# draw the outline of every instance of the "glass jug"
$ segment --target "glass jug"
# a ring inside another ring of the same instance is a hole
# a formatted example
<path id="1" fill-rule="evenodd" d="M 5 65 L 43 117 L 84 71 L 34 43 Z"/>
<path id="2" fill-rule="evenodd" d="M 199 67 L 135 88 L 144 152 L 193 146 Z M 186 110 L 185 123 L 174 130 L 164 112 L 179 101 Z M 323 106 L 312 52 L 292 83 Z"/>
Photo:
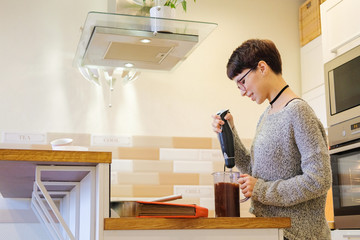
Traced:
<path id="1" fill-rule="evenodd" d="M 240 190 L 238 180 L 240 176 L 240 172 L 226 171 L 216 172 L 212 173 L 214 180 L 215 209 L 215 217 L 240 217 L 240 203 L 245 201 L 250 198 L 245 198 L 240 200 Z"/>

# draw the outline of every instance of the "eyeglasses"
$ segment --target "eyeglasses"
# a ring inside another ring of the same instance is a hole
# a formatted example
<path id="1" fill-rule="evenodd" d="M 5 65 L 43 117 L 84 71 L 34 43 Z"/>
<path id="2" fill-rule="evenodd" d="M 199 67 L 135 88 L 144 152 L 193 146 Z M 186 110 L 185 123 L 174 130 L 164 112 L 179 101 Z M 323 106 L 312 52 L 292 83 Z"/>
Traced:
<path id="1" fill-rule="evenodd" d="M 236 81 L 236 83 L 239 89 L 243 91 L 246 91 L 246 87 L 244 85 L 245 81 L 245 77 L 253 70 L 255 69 L 253 68 L 252 68 L 247 71 L 249 72 L 246 72 L 246 74 L 240 78 L 240 79 Z"/>

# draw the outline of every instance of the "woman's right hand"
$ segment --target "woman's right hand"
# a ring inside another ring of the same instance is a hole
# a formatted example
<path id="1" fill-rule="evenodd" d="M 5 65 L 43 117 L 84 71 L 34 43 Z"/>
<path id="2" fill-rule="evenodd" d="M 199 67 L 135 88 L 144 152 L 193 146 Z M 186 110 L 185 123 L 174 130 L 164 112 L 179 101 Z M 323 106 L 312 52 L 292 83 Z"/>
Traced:
<path id="1" fill-rule="evenodd" d="M 219 115 L 215 114 L 216 115 L 212 115 L 213 120 L 212 124 L 213 130 L 214 132 L 219 133 L 222 131 L 221 128 L 221 126 L 225 123 L 221 118 Z M 223 118 L 229 122 L 231 129 L 233 129 L 234 128 L 233 117 L 230 112 L 228 113 L 227 113 L 225 117 Z"/>

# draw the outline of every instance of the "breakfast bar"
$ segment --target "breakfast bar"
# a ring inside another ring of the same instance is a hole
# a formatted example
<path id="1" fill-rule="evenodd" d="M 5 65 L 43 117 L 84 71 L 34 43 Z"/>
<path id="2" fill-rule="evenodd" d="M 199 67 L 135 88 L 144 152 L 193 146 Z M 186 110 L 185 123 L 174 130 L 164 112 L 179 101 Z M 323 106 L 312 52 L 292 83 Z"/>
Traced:
<path id="1" fill-rule="evenodd" d="M 118 218 L 109 218 L 109 171 L 111 160 L 111 153 L 104 152 L 33 150 L 0 149 L 0 191 L 4 198 L 35 198 L 41 199 L 38 204 L 32 200 L 33 210 L 38 213 L 50 232 L 51 239 L 92 239 L 96 240 L 129 239 L 137 240 L 144 239 L 161 239 L 165 240 L 180 239 L 218 239 L 222 237 L 229 239 L 260 239 L 279 240 L 283 238 L 283 229 L 291 226 L 290 218 L 236 218 L 232 217 L 222 218 L 196 218 L 192 219 L 176 218 L 128 218 L 124 217 Z M 53 201 L 51 195 L 55 196 L 65 203 L 73 201 L 73 205 L 69 204 L 68 208 L 59 210 L 55 205 L 53 214 L 58 218 L 54 222 L 66 222 L 61 234 L 66 236 L 58 236 L 56 228 L 55 231 L 44 214 L 43 218 L 38 208 L 42 201 L 48 201 L 50 206 Z M 72 220 L 71 216 L 75 217 L 76 221 Z M 58 210 L 60 215 L 56 216 Z M 48 194 L 50 198 L 46 199 Z"/>

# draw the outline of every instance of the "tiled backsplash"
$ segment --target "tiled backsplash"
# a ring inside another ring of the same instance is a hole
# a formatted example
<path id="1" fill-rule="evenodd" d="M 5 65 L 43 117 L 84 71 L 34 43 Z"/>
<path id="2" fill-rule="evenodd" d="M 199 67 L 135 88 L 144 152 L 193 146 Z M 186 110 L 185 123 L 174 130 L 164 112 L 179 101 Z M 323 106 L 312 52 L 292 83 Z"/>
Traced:
<path id="1" fill-rule="evenodd" d="M 149 200 L 173 194 L 182 194 L 184 198 L 173 201 L 180 203 L 197 204 L 208 208 L 210 217 L 214 217 L 214 206 L 213 179 L 211 174 L 216 171 L 223 171 L 224 162 L 217 138 L 175 137 L 101 135 L 61 133 L 41 133 L 45 140 L 40 144 L 31 144 L 38 142 L 30 141 L 32 137 L 37 137 L 36 133 L 10 133 L 2 133 L 1 148 L 47 149 L 51 149 L 50 141 L 60 138 L 72 138 L 74 146 L 87 147 L 89 151 L 105 151 L 112 152 L 113 161 L 111 167 L 111 200 Z M 252 216 L 248 211 L 250 201 L 241 205 L 241 216 L 246 217 Z M 244 144 L 249 147 L 252 141 L 248 139 L 243 139 Z"/>

